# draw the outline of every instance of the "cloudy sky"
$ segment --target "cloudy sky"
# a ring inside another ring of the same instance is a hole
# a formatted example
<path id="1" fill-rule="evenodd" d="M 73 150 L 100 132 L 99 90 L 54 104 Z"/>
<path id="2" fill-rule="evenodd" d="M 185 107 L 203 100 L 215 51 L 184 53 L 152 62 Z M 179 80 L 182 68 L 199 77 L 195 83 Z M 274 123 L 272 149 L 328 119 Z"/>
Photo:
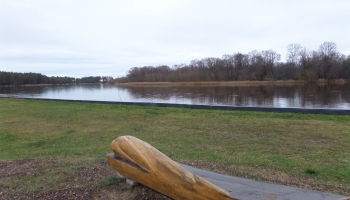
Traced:
<path id="1" fill-rule="evenodd" d="M 239 0 L 99 0 L 0 0 L 0 71 L 25 72 L 35 72 L 50 76 L 70 76 L 74 77 L 93 76 L 124 76 L 131 67 L 140 66 L 155 66 L 165 64 L 171 67 L 175 64 L 188 63 L 192 60 L 208 57 L 220 57 L 225 54 L 231 54 L 237 52 L 247 53 L 253 50 L 266 50 L 271 49 L 280 53 L 284 62 L 288 44 L 295 43 L 300 44 L 310 50 L 317 50 L 320 44 L 326 41 L 336 42 L 338 51 L 346 55 L 350 55 L 350 0 Z"/>

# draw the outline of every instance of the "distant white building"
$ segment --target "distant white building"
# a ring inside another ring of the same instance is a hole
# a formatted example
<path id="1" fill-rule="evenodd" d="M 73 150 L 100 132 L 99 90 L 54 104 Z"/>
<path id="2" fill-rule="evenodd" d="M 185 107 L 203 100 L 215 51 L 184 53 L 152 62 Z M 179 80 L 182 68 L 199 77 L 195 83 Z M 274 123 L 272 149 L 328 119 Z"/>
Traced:
<path id="1" fill-rule="evenodd" d="M 100 81 L 101 83 L 108 82 L 114 79 L 112 78 L 114 77 L 108 76 L 106 77 L 101 77 Z"/>

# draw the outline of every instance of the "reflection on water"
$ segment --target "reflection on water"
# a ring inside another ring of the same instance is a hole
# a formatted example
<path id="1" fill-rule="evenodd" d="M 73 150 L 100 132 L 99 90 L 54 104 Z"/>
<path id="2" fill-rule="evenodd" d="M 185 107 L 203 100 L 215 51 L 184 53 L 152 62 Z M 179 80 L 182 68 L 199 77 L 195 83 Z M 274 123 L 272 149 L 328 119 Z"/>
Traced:
<path id="1" fill-rule="evenodd" d="M 139 102 L 173 103 L 184 104 L 220 105 L 241 106 L 274 107 L 294 107 L 317 108 L 333 108 L 350 109 L 350 96 L 349 85 L 319 85 L 315 84 L 297 85 L 270 85 L 248 86 L 181 86 L 159 87 L 154 86 L 140 87 L 121 87 L 99 84 L 91 85 L 50 86 L 26 87 L 6 87 L 0 88 L 0 96 L 31 97 L 39 98 L 60 99 L 85 100 L 108 101 Z"/>

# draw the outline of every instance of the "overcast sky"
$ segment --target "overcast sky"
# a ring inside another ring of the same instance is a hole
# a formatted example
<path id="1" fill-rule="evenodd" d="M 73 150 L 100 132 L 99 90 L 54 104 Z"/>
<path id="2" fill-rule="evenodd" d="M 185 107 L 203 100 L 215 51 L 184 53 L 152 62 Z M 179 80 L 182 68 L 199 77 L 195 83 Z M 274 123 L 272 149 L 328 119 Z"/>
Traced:
<path id="1" fill-rule="evenodd" d="M 175 64 L 188 63 L 192 60 L 208 57 L 220 57 L 225 54 L 232 54 L 236 52 L 248 53 L 253 50 L 267 50 L 271 49 L 281 54 L 283 62 L 286 56 L 287 45 L 293 43 L 300 44 L 310 50 L 316 50 L 325 41 L 336 42 L 338 51 L 346 55 L 350 55 L 350 0 L 239 0 L 109 0 L 0 0 L 0 71 L 25 72 L 35 72 L 50 76 L 69 76 L 73 77 L 94 76 L 125 76 L 130 67 L 141 66 L 148 66 L 167 65 L 171 67 Z"/>

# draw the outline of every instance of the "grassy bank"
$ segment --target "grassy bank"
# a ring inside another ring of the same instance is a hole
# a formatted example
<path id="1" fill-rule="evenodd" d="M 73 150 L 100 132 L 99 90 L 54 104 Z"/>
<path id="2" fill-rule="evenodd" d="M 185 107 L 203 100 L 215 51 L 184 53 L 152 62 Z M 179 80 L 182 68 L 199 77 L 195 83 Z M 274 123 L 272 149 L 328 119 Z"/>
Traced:
<path id="1" fill-rule="evenodd" d="M 57 174 L 58 183 L 66 184 L 72 181 L 58 175 L 65 174 L 70 177 L 67 171 L 88 169 L 97 164 L 100 171 L 107 170 L 93 185 L 81 185 L 82 190 L 92 187 L 101 187 L 102 183 L 109 180 L 113 171 L 109 171 L 109 166 L 104 164 L 105 154 L 111 152 L 110 147 L 111 141 L 120 135 L 132 135 L 149 143 L 173 159 L 202 168 L 264 181 L 314 189 L 346 195 L 350 195 L 349 187 L 350 183 L 350 116 L 312 115 L 285 113 L 275 113 L 203 110 L 115 105 L 27 100 L 0 99 L 0 166 L 7 161 L 30 159 L 41 160 L 44 164 L 46 159 L 56 159 L 61 160 L 52 173 L 63 171 Z M 19 181 L 13 177 L 1 177 L 0 187 L 14 188 Z M 36 193 L 55 191 L 60 188 L 52 186 L 45 190 L 34 184 L 29 184 L 33 187 L 26 192 Z M 24 173 L 20 180 L 24 179 L 23 184 L 29 181 L 45 182 L 45 177 L 54 176 L 45 174 L 39 176 L 44 180 L 40 181 Z"/>

